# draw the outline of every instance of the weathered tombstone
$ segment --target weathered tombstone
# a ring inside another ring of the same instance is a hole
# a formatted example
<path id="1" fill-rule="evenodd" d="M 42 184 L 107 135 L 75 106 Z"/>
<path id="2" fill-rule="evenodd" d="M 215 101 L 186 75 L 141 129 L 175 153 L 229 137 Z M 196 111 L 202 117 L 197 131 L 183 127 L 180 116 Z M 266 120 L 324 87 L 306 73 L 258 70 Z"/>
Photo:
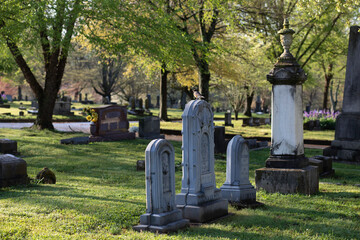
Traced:
<path id="1" fill-rule="evenodd" d="M 262 111 L 261 106 L 261 102 L 262 104 L 260 96 L 257 96 L 256 103 L 255 113 L 256 112 L 261 112 Z"/>
<path id="2" fill-rule="evenodd" d="M 156 104 L 156 108 L 159 108 L 160 106 L 160 97 L 158 94 L 156 100 L 157 100 Z"/>
<path id="3" fill-rule="evenodd" d="M 183 216 L 193 222 L 205 222 L 228 214 L 228 203 L 226 199 L 222 199 L 220 190 L 216 188 L 214 165 L 214 131 L 213 114 L 209 103 L 202 100 L 191 100 L 186 106 L 182 116 L 183 120 L 182 137 L 183 142 L 182 151 L 182 158 L 183 172 L 181 193 L 176 195 L 176 203 L 178 208 L 183 210 Z"/>
<path id="4" fill-rule="evenodd" d="M 79 102 L 82 102 L 82 95 L 83 94 L 79 93 Z"/>
<path id="5" fill-rule="evenodd" d="M 225 127 L 223 126 L 215 126 L 214 129 L 214 149 L 215 153 L 225 153 L 226 151 L 225 131 Z"/>
<path id="6" fill-rule="evenodd" d="M 89 94 L 85 93 L 85 102 L 88 102 L 88 95 Z"/>
<path id="7" fill-rule="evenodd" d="M 26 161 L 13 155 L 9 154 L 3 154 L 5 155 L 0 155 L 0 188 L 12 186 L 22 184 L 27 184 L 29 183 L 29 179 L 27 173 L 27 166 Z"/>
<path id="8" fill-rule="evenodd" d="M 38 109 L 39 108 L 38 101 L 36 100 L 32 100 L 31 103 L 31 107 Z"/>
<path id="9" fill-rule="evenodd" d="M 126 107 L 122 106 L 114 105 L 109 106 L 105 106 L 101 107 L 93 108 L 98 115 L 98 119 L 95 125 L 95 130 L 89 138 L 89 142 L 104 141 L 113 141 L 129 139 L 135 139 L 135 133 L 128 131 L 129 127 L 129 122 L 127 119 L 127 111 Z"/>
<path id="10" fill-rule="evenodd" d="M 24 112 L 23 111 L 19 111 L 19 116 L 24 116 Z"/>
<path id="11" fill-rule="evenodd" d="M 347 161 L 353 161 L 360 162 L 360 66 L 360 26 L 352 26 L 350 29 L 350 34 L 347 59 L 344 93 L 342 112 L 336 119 L 335 139 L 331 144 L 331 148 L 324 149 L 323 155 L 328 156 L 335 156 L 339 159 Z"/>
<path id="12" fill-rule="evenodd" d="M 137 231 L 145 230 L 149 231 L 162 233 L 166 232 L 175 231 L 189 225 L 189 220 L 183 219 L 181 210 L 177 209 L 175 203 L 175 180 L 174 149 L 168 140 L 160 139 L 155 139 L 149 143 L 146 149 L 145 154 L 146 196 L 146 213 L 140 216 L 140 225 L 134 226 L 133 229 Z"/>
<path id="13" fill-rule="evenodd" d="M 15 156 L 18 152 L 17 151 L 17 141 L 8 139 L 0 139 L 0 153 L 4 154 L 8 153 L 9 154 L 15 154 Z"/>
<path id="14" fill-rule="evenodd" d="M 6 95 L 6 98 L 8 102 L 12 102 L 13 101 L 12 96 L 13 95 Z"/>
<path id="15" fill-rule="evenodd" d="M 229 113 L 230 112 L 226 112 L 225 115 L 225 126 L 233 126 L 231 127 L 235 126 L 231 123 L 232 119 L 231 116 L 231 112 Z"/>
<path id="16" fill-rule="evenodd" d="M 150 117 L 146 117 L 139 120 L 139 137 L 147 139 L 149 139 L 164 138 L 164 135 L 160 135 L 160 120 L 158 117 L 152 116 L 148 116 Z"/>
<path id="17" fill-rule="evenodd" d="M 309 161 L 304 154 L 303 127 L 302 92 L 302 84 L 307 78 L 306 74 L 300 67 L 296 60 L 289 51 L 292 40 L 293 29 L 289 29 L 289 23 L 286 18 L 283 29 L 279 31 L 281 40 L 284 50 L 275 66 L 267 76 L 267 80 L 273 84 L 272 89 L 272 113 L 271 118 L 272 139 L 271 156 L 267 159 L 265 168 L 257 169 L 255 177 L 257 190 L 261 188 L 271 193 L 277 192 L 284 193 L 293 193 L 314 194 L 318 192 L 319 188 L 319 177 L 317 167 L 309 165 Z"/>
<path id="18" fill-rule="evenodd" d="M 71 98 L 63 96 L 61 99 L 62 100 L 56 100 L 53 111 L 54 116 L 55 115 L 64 115 L 68 116 L 70 115 L 74 115 L 73 111 L 72 113 L 71 110 Z"/>
<path id="19" fill-rule="evenodd" d="M 222 197 L 226 199 L 233 205 L 237 207 L 253 207 L 260 204 L 256 200 L 256 190 L 251 184 L 249 180 L 249 150 L 246 142 L 241 136 L 237 135 L 231 139 L 228 145 L 227 149 L 226 178 L 225 182 L 221 188 Z"/>

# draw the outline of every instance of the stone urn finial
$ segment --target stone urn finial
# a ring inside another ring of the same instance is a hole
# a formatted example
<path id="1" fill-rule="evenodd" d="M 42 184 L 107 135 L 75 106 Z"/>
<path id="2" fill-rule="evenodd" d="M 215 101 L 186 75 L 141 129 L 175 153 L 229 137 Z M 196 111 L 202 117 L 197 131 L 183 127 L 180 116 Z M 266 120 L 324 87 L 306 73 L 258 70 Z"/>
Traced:
<path id="1" fill-rule="evenodd" d="M 292 43 L 293 38 L 292 36 L 295 32 L 294 30 L 289 28 L 289 22 L 288 18 L 285 18 L 284 20 L 283 29 L 282 29 L 278 32 L 280 35 L 280 40 L 282 45 L 284 49 L 284 51 L 280 57 L 281 58 L 293 58 L 293 57 L 290 52 L 290 50 L 289 50 Z"/>
<path id="2" fill-rule="evenodd" d="M 292 35 L 296 32 L 294 30 L 289 28 L 289 21 L 286 17 L 284 20 L 283 29 L 277 32 L 280 34 L 280 40 L 283 47 L 284 51 L 280 56 L 274 67 L 267 76 L 267 80 L 272 84 L 289 85 L 294 85 L 301 84 L 305 81 L 307 77 L 305 73 L 301 68 L 294 57 L 290 52 L 290 48 L 293 39 Z"/>

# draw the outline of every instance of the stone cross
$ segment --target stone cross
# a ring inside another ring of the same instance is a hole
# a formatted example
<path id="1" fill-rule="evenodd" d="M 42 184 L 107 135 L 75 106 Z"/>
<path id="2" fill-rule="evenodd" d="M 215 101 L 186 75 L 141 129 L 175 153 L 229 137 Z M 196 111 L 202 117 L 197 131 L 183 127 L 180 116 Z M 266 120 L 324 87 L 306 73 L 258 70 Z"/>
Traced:
<path id="1" fill-rule="evenodd" d="M 188 225 L 189 221 L 182 218 L 182 214 L 181 210 L 177 209 L 175 205 L 175 182 L 174 149 L 168 140 L 161 139 L 152 140 L 147 147 L 145 153 L 145 164 L 146 186 L 146 213 L 140 216 L 140 225 L 134 226 L 134 230 L 140 231 L 141 230 L 146 230 L 154 232 L 165 232 L 174 231 L 180 228 L 182 228 Z"/>
<path id="2" fill-rule="evenodd" d="M 229 142 L 227 149 L 226 180 L 222 187 L 220 188 L 222 193 L 222 197 L 226 199 L 231 203 L 244 202 L 256 202 L 256 190 L 251 184 L 249 180 L 249 149 L 246 141 L 241 136 L 237 135 Z"/>
<path id="3" fill-rule="evenodd" d="M 214 131 L 213 114 L 211 109 L 211 105 L 207 102 L 202 100 L 193 100 L 186 104 L 185 109 L 182 116 L 183 120 L 182 137 L 183 142 L 182 151 L 182 156 L 183 172 L 181 193 L 176 195 L 176 201 L 177 207 L 183 210 L 183 216 L 193 222 L 203 222 L 228 214 L 228 205 L 227 200 L 221 198 L 221 192 L 216 187 L 214 167 Z"/>

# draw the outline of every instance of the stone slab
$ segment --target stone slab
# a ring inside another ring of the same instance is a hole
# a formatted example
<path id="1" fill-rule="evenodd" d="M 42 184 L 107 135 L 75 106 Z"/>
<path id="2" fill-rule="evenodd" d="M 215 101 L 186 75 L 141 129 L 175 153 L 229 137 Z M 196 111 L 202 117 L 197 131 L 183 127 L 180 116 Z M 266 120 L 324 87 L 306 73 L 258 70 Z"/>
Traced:
<path id="1" fill-rule="evenodd" d="M 168 224 L 160 226 L 152 225 L 143 225 L 141 224 L 133 227 L 134 230 L 137 231 L 148 231 L 156 233 L 165 233 L 174 232 L 180 229 L 185 228 L 189 226 L 189 220 L 185 219 L 182 219 L 175 222 L 172 222 Z"/>
<path id="2" fill-rule="evenodd" d="M 338 140 L 334 140 L 331 142 L 331 146 L 337 148 L 353 150 L 360 150 L 360 141 L 344 141 Z"/>
<path id="3" fill-rule="evenodd" d="M 29 183 L 29 179 L 27 175 L 27 166 L 26 161 L 13 155 L 9 154 L 3 154 L 5 155 L 0 155 L 0 187 L 6 187 L 21 184 L 27 184 Z"/>
<path id="4" fill-rule="evenodd" d="M 0 153 L 7 154 L 17 154 L 17 141 L 12 140 L 8 139 L 0 139 Z"/>
<path id="5" fill-rule="evenodd" d="M 282 156 L 281 155 L 279 156 L 270 156 L 266 161 L 266 167 L 269 168 L 283 168 L 294 169 L 292 168 L 300 169 L 305 167 L 308 166 L 308 157 L 307 159 L 304 155 L 296 156 L 290 156 L 286 155 Z"/>
<path id="6" fill-rule="evenodd" d="M 255 202 L 256 200 L 256 190 L 250 183 L 249 185 L 237 186 L 225 185 L 225 184 L 219 189 L 221 190 L 222 198 L 226 199 L 230 202 L 239 202 L 244 201 Z"/>
<path id="7" fill-rule="evenodd" d="M 263 189 L 269 193 L 274 193 L 278 192 L 284 194 L 293 194 L 297 193 L 310 195 L 315 194 L 319 191 L 319 178 L 318 171 L 317 167 L 313 166 L 309 166 L 302 169 L 290 169 L 268 168 L 263 168 L 255 170 L 255 180 L 257 189 Z"/>
<path id="8" fill-rule="evenodd" d="M 324 161 L 313 158 L 309 158 L 309 164 L 313 166 L 317 166 L 318 168 L 319 177 L 323 172 L 324 170 L 323 166 L 323 162 Z"/>
<path id="9" fill-rule="evenodd" d="M 89 137 L 73 137 L 75 138 L 61 139 L 60 142 L 62 144 L 75 144 L 73 145 L 80 144 L 88 144 L 89 142 Z"/>
<path id="10" fill-rule="evenodd" d="M 205 202 L 204 204 L 198 205 L 177 205 L 177 207 L 183 211 L 183 217 L 190 220 L 190 222 L 203 223 L 224 216 L 228 214 L 228 201 L 225 199 L 217 199 L 219 200 Z"/>
<path id="11" fill-rule="evenodd" d="M 348 161 L 360 161 L 360 151 L 351 150 L 343 149 L 337 151 L 337 155 L 338 159 Z"/>
<path id="12" fill-rule="evenodd" d="M 89 138 L 89 142 L 100 142 L 115 141 L 126 140 L 130 140 L 135 139 L 135 133 L 131 132 L 127 132 L 120 134 L 115 134 L 109 135 L 102 137 L 104 136 L 90 136 Z"/>

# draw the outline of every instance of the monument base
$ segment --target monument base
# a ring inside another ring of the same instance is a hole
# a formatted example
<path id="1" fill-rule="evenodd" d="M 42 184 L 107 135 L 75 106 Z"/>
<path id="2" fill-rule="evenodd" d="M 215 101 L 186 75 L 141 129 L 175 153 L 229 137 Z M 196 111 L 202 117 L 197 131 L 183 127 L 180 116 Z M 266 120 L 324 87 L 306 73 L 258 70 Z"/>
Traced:
<path id="1" fill-rule="evenodd" d="M 317 167 L 313 166 L 308 166 L 301 169 L 294 169 L 272 168 L 265 168 L 257 169 L 255 173 L 255 177 L 256 187 L 258 189 L 262 188 L 269 193 L 275 193 L 277 192 L 285 194 L 291 194 L 298 193 L 310 195 L 315 194 L 319 191 L 319 176 Z"/>
<path id="2" fill-rule="evenodd" d="M 242 202 L 240 201 L 248 202 L 246 201 L 252 202 L 256 201 L 256 190 L 251 184 L 239 186 L 228 185 L 224 184 L 220 189 L 221 190 L 222 198 L 226 199 L 230 202 Z"/>
<path id="3" fill-rule="evenodd" d="M 192 222 L 198 223 L 202 223 L 219 218 L 228 214 L 228 200 L 224 199 L 220 199 L 216 200 L 203 203 L 200 205 L 177 205 L 178 209 L 182 210 L 184 218 L 188 219 Z"/>
<path id="4" fill-rule="evenodd" d="M 130 140 L 135 139 L 135 133 L 131 132 L 125 132 L 127 133 L 111 134 L 104 136 L 97 136 L 91 135 L 89 138 L 89 142 L 100 142 L 115 141 L 126 140 Z"/>
<path id="5" fill-rule="evenodd" d="M 334 169 L 332 167 L 332 158 L 330 157 L 321 156 L 319 155 L 320 156 L 315 156 L 311 158 L 309 158 L 309 164 L 313 166 L 317 166 L 318 168 L 319 176 L 320 178 L 329 177 L 333 176 L 335 173 Z"/>
<path id="6" fill-rule="evenodd" d="M 323 155 L 326 156 L 331 157 L 329 156 L 335 157 L 340 160 L 346 161 L 359 162 L 360 162 L 360 140 L 352 141 L 335 140 L 331 142 L 331 147 L 325 148 L 323 151 Z"/>
<path id="7" fill-rule="evenodd" d="M 182 218 L 182 214 L 181 210 L 177 209 L 170 212 L 155 214 L 147 213 L 140 216 L 140 224 L 136 226 L 133 227 L 134 230 L 139 231 L 147 231 L 163 233 L 171 232 L 176 231 L 179 229 L 189 226 L 189 220 L 185 219 Z"/>

